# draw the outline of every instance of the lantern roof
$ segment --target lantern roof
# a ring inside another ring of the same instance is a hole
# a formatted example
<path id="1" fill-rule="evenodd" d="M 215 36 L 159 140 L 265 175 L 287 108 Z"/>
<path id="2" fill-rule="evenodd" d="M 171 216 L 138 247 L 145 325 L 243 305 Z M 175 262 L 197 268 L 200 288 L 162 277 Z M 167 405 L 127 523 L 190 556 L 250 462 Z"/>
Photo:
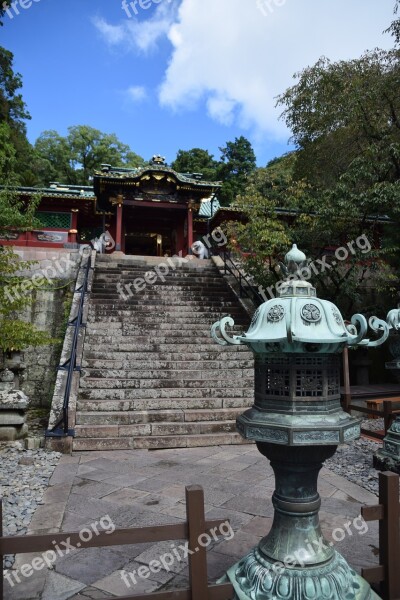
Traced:
<path id="1" fill-rule="evenodd" d="M 308 267 L 309 262 L 303 252 L 302 253 L 295 244 L 285 257 L 285 263 L 280 263 L 279 270 L 285 279 L 278 285 L 279 296 L 264 303 L 257 309 L 247 332 L 237 336 L 230 336 L 225 329 L 227 325 L 231 326 L 235 323 L 230 317 L 226 317 L 212 327 L 212 334 L 217 343 L 246 344 L 255 352 L 322 353 L 338 353 L 346 346 L 377 346 L 383 344 L 389 334 L 389 328 L 386 322 L 374 317 L 369 318 L 369 327 L 382 337 L 374 340 L 364 339 L 368 329 L 368 322 L 362 314 L 354 315 L 350 324 L 345 322 L 339 309 L 334 303 L 317 297 L 316 289 L 305 278 L 304 274 L 311 271 Z M 222 339 L 216 335 L 219 328 Z"/>

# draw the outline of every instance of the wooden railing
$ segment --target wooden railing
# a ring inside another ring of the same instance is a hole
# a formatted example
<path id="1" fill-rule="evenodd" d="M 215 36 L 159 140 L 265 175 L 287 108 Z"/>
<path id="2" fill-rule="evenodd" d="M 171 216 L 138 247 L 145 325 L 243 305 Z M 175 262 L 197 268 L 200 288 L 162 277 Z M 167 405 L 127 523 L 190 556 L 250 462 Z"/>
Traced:
<path id="1" fill-rule="evenodd" d="M 381 592 L 383 600 L 400 600 L 400 513 L 399 490 L 399 476 L 390 472 L 379 473 L 379 504 L 375 506 L 366 506 L 362 507 L 361 513 L 365 521 L 379 521 L 379 566 L 362 569 L 362 576 L 370 583 L 377 583 L 381 585 Z"/>
<path id="2" fill-rule="evenodd" d="M 174 540 L 188 540 L 189 582 L 189 588 L 177 591 L 157 592 L 150 594 L 131 595 L 120 597 L 119 600 L 230 600 L 233 596 L 234 590 L 232 584 L 216 584 L 211 586 L 208 582 L 206 548 L 198 542 L 202 535 L 212 531 L 217 533 L 220 526 L 229 522 L 225 520 L 205 520 L 204 505 L 204 495 L 202 487 L 193 485 L 186 487 L 186 504 L 187 522 L 180 524 L 156 526 L 152 527 L 123 529 L 112 532 L 99 532 L 97 536 L 84 543 L 85 548 L 117 546 Z M 83 546 L 78 532 L 41 535 L 17 536 L 3 536 L 2 523 L 2 507 L 0 499 L 0 558 L 2 563 L 4 555 L 45 552 L 50 550 L 54 550 L 55 544 L 59 544 L 68 539 L 70 545 L 76 547 Z M 0 600 L 5 600 L 3 569 L 0 569 Z"/>

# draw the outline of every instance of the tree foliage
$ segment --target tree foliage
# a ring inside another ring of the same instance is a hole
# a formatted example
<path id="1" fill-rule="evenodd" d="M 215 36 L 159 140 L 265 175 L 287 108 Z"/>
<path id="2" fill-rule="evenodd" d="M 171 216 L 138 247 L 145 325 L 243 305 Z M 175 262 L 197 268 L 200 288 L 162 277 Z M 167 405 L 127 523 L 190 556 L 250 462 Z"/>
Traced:
<path id="1" fill-rule="evenodd" d="M 32 148 L 27 139 L 25 121 L 30 117 L 20 91 L 22 84 L 22 79 L 20 74 L 13 72 L 13 54 L 4 48 L 0 47 L 0 122 L 1 130 L 0 135 L 1 139 L 0 150 L 0 181 L 9 181 L 10 173 L 10 158 L 13 153 L 13 179 L 22 184 L 32 180 Z"/>
<path id="2" fill-rule="evenodd" d="M 251 144 L 245 137 L 241 136 L 232 142 L 228 142 L 224 147 L 220 148 L 221 154 L 221 159 L 219 171 L 219 177 L 223 183 L 222 187 L 219 193 L 219 200 L 222 205 L 228 205 L 232 203 L 238 195 L 243 195 L 246 187 L 247 178 L 256 168 L 256 159 L 254 151 Z"/>
<path id="3" fill-rule="evenodd" d="M 208 151 L 200 148 L 194 148 L 188 151 L 180 150 L 178 152 L 175 161 L 171 164 L 172 168 L 178 172 L 191 174 L 198 173 L 202 173 L 205 180 L 210 181 L 218 181 L 219 172 L 218 174 L 219 164 Z"/>
<path id="4" fill-rule="evenodd" d="M 31 268 L 33 261 L 22 261 L 17 253 L 9 246 L 0 246 L 0 347 L 3 351 L 20 350 L 30 346 L 46 345 L 55 342 L 46 332 L 40 330 L 20 317 L 20 313 L 32 303 L 32 297 L 24 287 L 24 281 L 20 274 L 22 270 Z M 0 191 L 0 233 L 4 235 L 11 230 L 27 230 L 39 225 L 34 216 L 41 197 L 35 197 L 27 206 L 21 199 L 19 194 L 6 188 Z"/>
<path id="5" fill-rule="evenodd" d="M 245 137 L 241 136 L 233 141 L 228 141 L 224 147 L 219 148 L 221 155 L 220 160 L 216 161 L 213 156 L 207 150 L 196 148 L 187 151 L 179 150 L 176 158 L 172 165 L 173 168 L 179 172 L 188 173 L 202 173 L 205 179 L 209 181 L 222 181 L 222 187 L 218 194 L 218 199 L 221 205 L 225 206 L 231 204 L 237 196 L 243 195 L 248 177 L 256 168 L 256 159 L 254 151 L 251 144 Z"/>
<path id="6" fill-rule="evenodd" d="M 36 157 L 39 162 L 38 167 L 42 184 L 46 184 L 50 181 L 59 181 L 72 184 L 88 185 L 95 169 L 99 168 L 103 163 L 121 167 L 134 168 L 144 164 L 144 160 L 130 149 L 128 145 L 122 143 L 115 134 L 107 134 L 86 125 L 68 127 L 68 134 L 65 138 L 53 130 L 43 132 L 36 141 L 35 146 Z"/>
<path id="7" fill-rule="evenodd" d="M 376 293 L 380 291 L 395 291 L 396 278 L 388 268 L 388 261 L 397 250 L 389 244 L 383 247 L 379 243 L 382 227 L 373 219 L 362 222 L 356 217 L 352 220 L 345 217 L 348 206 L 342 205 L 343 212 L 334 214 L 325 196 L 315 197 L 313 188 L 304 180 L 296 180 L 288 175 L 287 168 L 288 162 L 285 156 L 283 160 L 274 161 L 264 169 L 259 169 L 251 176 L 245 196 L 237 199 L 233 205 L 239 209 L 244 216 L 243 222 L 231 222 L 228 226 L 228 234 L 231 241 L 231 247 L 245 263 L 245 269 L 264 290 L 268 290 L 266 298 L 277 294 L 276 285 L 282 278 L 277 266 L 294 242 L 314 261 L 310 281 L 316 285 L 321 296 L 333 300 L 348 317 L 354 310 L 373 311 L 376 307 Z M 340 256 L 347 255 L 345 260 L 338 260 L 333 253 L 338 248 L 344 248 Z M 290 158 L 291 163 L 295 157 L 294 153 Z"/>

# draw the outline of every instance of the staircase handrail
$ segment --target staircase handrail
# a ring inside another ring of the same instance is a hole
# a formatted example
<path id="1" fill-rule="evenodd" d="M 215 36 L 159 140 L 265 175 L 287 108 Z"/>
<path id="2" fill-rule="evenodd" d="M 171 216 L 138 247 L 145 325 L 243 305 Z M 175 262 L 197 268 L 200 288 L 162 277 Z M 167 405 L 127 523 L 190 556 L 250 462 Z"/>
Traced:
<path id="1" fill-rule="evenodd" d="M 73 376 L 74 372 L 81 372 L 81 367 L 76 364 L 78 342 L 81 328 L 86 327 L 86 323 L 83 323 L 83 312 L 86 295 L 88 291 L 89 274 L 91 269 L 92 259 L 92 251 L 88 257 L 85 267 L 83 283 L 75 289 L 74 294 L 80 294 L 77 314 L 72 320 L 68 322 L 68 326 L 74 327 L 74 331 L 71 350 L 69 358 L 62 364 L 58 365 L 58 370 L 63 370 L 67 371 L 67 376 L 63 399 L 62 413 L 59 418 L 51 429 L 46 430 L 45 437 L 61 437 L 70 436 L 74 437 L 75 433 L 74 429 L 69 428 L 69 406 Z"/>
<path id="2" fill-rule="evenodd" d="M 226 248 L 224 248 L 218 252 L 219 256 L 223 262 L 225 275 L 228 273 L 234 277 L 239 287 L 239 295 L 242 299 L 244 295 L 251 300 L 257 308 L 259 306 L 265 301 L 253 283 L 249 279 L 247 274 L 233 261 L 231 252 Z"/>

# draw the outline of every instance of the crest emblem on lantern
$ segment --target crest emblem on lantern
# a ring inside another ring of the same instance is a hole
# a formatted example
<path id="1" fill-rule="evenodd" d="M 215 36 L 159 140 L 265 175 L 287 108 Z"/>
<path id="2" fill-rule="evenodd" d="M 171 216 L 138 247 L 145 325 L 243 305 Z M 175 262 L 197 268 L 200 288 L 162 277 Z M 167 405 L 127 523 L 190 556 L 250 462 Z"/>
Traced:
<path id="1" fill-rule="evenodd" d="M 302 309 L 301 314 L 302 318 L 306 321 L 311 323 L 315 323 L 320 321 L 321 319 L 321 313 L 318 307 L 314 304 L 306 304 Z"/>
<path id="2" fill-rule="evenodd" d="M 285 312 L 283 306 L 281 305 L 276 305 L 270 309 L 267 315 L 267 320 L 270 322 L 278 322 L 282 320 L 284 316 Z"/>

